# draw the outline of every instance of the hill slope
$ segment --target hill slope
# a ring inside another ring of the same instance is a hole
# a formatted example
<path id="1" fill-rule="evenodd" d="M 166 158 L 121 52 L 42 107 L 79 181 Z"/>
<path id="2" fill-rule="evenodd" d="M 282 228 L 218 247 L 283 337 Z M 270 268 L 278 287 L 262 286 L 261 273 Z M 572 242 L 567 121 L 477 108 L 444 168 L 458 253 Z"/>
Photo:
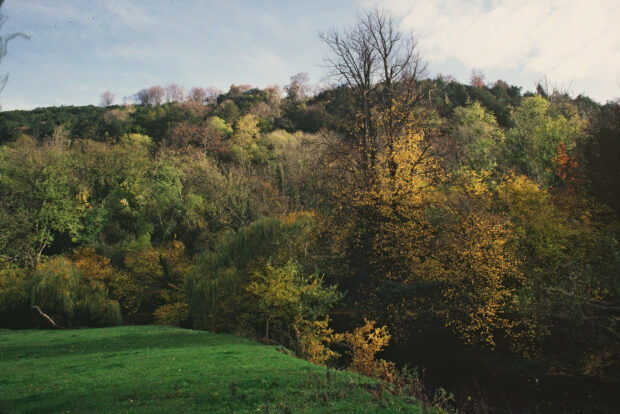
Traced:
<path id="1" fill-rule="evenodd" d="M 267 346 L 235 336 L 157 326 L 130 326 L 126 327 L 57 331 L 0 331 L 0 413 L 47 412 L 286 412 L 423 412 L 415 403 L 381 392 L 372 380 L 346 372 L 325 369 L 288 355 L 277 347 Z"/>

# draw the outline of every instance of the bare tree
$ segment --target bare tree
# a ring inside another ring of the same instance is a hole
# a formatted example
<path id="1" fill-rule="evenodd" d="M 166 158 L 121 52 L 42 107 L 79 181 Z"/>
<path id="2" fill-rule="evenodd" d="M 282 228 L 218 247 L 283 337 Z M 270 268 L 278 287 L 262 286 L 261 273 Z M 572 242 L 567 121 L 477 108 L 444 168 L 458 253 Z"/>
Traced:
<path id="1" fill-rule="evenodd" d="M 177 86 L 173 84 L 169 84 L 163 87 L 163 101 L 167 103 L 170 103 L 174 101 L 173 95 L 174 93 L 173 89 Z"/>
<path id="2" fill-rule="evenodd" d="M 194 87 L 192 88 L 191 88 L 188 94 L 188 100 L 192 102 L 203 103 L 204 103 L 207 97 L 207 93 L 205 89 L 200 87 Z"/>
<path id="3" fill-rule="evenodd" d="M 106 91 L 101 95 L 100 100 L 100 105 L 104 107 L 107 107 L 112 105 L 114 101 L 115 97 L 116 96 L 109 91 Z"/>
<path id="4" fill-rule="evenodd" d="M 361 166 L 364 171 L 373 168 L 377 152 L 385 148 L 390 158 L 394 148 L 394 140 L 410 114 L 411 110 L 421 103 L 426 94 L 420 81 L 426 72 L 426 65 L 421 59 L 417 50 L 417 43 L 412 35 L 404 35 L 396 29 L 392 16 L 387 12 L 376 8 L 367 11 L 358 18 L 357 24 L 353 27 L 339 32 L 335 30 L 320 34 L 321 39 L 328 45 L 332 53 L 326 61 L 336 81 L 348 87 L 351 92 L 356 113 L 351 115 L 352 124 L 349 129 L 351 137 L 359 147 L 361 158 Z"/>
<path id="5" fill-rule="evenodd" d="M 150 101 L 150 94 L 149 89 L 144 88 L 139 91 L 135 94 L 135 98 L 136 102 L 142 105 L 148 105 Z"/>
<path id="6" fill-rule="evenodd" d="M 136 102 L 142 105 L 160 105 L 164 98 L 164 89 L 160 85 L 156 85 L 149 88 L 142 89 L 135 94 L 134 98 Z"/>
<path id="7" fill-rule="evenodd" d="M 217 100 L 219 96 L 223 94 L 223 92 L 221 89 L 214 87 L 208 87 L 205 89 L 206 95 L 206 99 L 207 103 L 212 104 L 218 103 L 217 102 Z"/>
<path id="8" fill-rule="evenodd" d="M 162 102 L 164 96 L 164 92 L 163 88 L 159 85 L 154 85 L 156 86 L 153 86 L 148 89 L 149 95 L 149 104 L 154 105 L 160 105 Z"/>
<path id="9" fill-rule="evenodd" d="M 485 81 L 485 76 L 481 69 L 475 68 L 471 70 L 470 81 L 470 85 L 474 87 L 481 88 L 485 87 L 484 79 Z"/>
<path id="10" fill-rule="evenodd" d="M 0 36 L 0 63 L 7 54 L 7 46 L 8 42 L 16 38 L 30 39 L 30 36 L 23 33 L 18 32 L 2 36 Z M 8 74 L 3 75 L 5 76 L 0 76 L 0 92 L 3 90 L 8 80 Z M 0 28 L 3 26 L 7 19 L 0 11 Z M 5 0 L 0 0 L 0 9 L 2 6 Z"/>
<path id="11" fill-rule="evenodd" d="M 184 91 L 184 87 L 174 83 L 165 86 L 163 90 L 164 92 L 164 96 L 165 102 L 169 103 L 174 102 L 180 102 L 184 101 L 185 95 Z"/>
<path id="12" fill-rule="evenodd" d="M 291 76 L 289 85 L 285 86 L 284 90 L 285 89 L 289 97 L 300 99 L 306 99 L 311 89 L 309 82 L 309 78 L 307 74 L 302 72 L 295 75 Z"/>

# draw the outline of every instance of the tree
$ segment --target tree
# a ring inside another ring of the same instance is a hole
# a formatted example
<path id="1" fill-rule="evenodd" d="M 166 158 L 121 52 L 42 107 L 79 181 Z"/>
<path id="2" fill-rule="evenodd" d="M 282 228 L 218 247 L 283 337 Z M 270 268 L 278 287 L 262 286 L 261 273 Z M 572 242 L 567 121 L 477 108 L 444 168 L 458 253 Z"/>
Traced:
<path id="1" fill-rule="evenodd" d="M 226 99 L 218 105 L 214 114 L 219 117 L 223 119 L 227 122 L 232 124 L 240 115 L 240 111 L 238 107 L 235 102 L 229 99 Z"/>
<path id="2" fill-rule="evenodd" d="M 241 159 L 246 159 L 251 155 L 251 151 L 255 150 L 258 138 L 260 135 L 260 131 L 258 127 L 258 118 L 254 115 L 248 114 L 238 119 L 234 126 L 234 131 L 231 142 L 231 151 L 236 158 Z"/>
<path id="3" fill-rule="evenodd" d="M 142 105 L 159 105 L 163 102 L 165 95 L 164 87 L 163 89 L 160 85 L 156 85 L 149 88 L 142 89 L 136 93 L 135 98 L 138 103 Z"/>
<path id="4" fill-rule="evenodd" d="M 163 88 L 159 85 L 154 85 L 156 86 L 153 86 L 148 89 L 149 93 L 149 104 L 154 105 L 160 105 L 164 96 L 164 92 Z"/>
<path id="5" fill-rule="evenodd" d="M 38 265 L 31 276 L 30 303 L 33 307 L 38 306 L 52 317 L 54 321 L 60 321 L 63 326 L 77 325 L 102 326 L 119 324 L 122 320 L 119 304 L 114 300 L 109 299 L 107 289 L 101 281 L 86 278 L 77 266 L 62 256 L 56 256 Z"/>
<path id="6" fill-rule="evenodd" d="M 174 83 L 167 85 L 163 88 L 164 98 L 166 103 L 178 102 L 182 102 L 185 98 L 185 92 L 183 87 Z"/>
<path id="7" fill-rule="evenodd" d="M 360 156 L 360 170 L 365 171 L 374 168 L 378 152 L 385 148 L 389 156 L 393 156 L 395 140 L 405 124 L 410 111 L 416 108 L 425 95 L 419 81 L 425 72 L 426 66 L 419 56 L 415 39 L 410 35 L 404 35 L 395 29 L 392 15 L 380 9 L 372 9 L 365 12 L 354 27 L 340 32 L 334 30 L 320 35 L 321 39 L 328 45 L 332 52 L 332 56 L 326 60 L 336 80 L 351 90 L 353 105 L 353 111 L 347 115 L 347 134 L 357 148 Z M 395 173 L 396 166 L 392 165 L 390 170 Z"/>
<path id="8" fill-rule="evenodd" d="M 515 169 L 518 173 L 526 175 L 541 184 L 552 185 L 558 181 L 557 163 L 553 161 L 557 156 L 560 143 L 564 144 L 569 154 L 573 152 L 579 139 L 583 134 L 585 128 L 576 108 L 572 104 L 558 103 L 551 102 L 539 95 L 523 98 L 522 105 L 512 110 L 512 118 L 515 126 L 506 133 L 504 169 Z"/>
<path id="9" fill-rule="evenodd" d="M 150 101 L 150 96 L 149 89 L 144 88 L 139 91 L 135 94 L 135 99 L 139 104 L 144 105 L 148 105 Z"/>
<path id="10" fill-rule="evenodd" d="M 179 147 L 193 145 L 198 146 L 205 142 L 205 127 L 201 125 L 197 125 L 188 121 L 183 121 L 176 125 L 171 131 L 170 141 Z"/>
<path id="11" fill-rule="evenodd" d="M 205 89 L 206 95 L 206 100 L 208 104 L 217 104 L 218 100 L 218 97 L 223 94 L 222 90 L 218 88 L 210 86 Z"/>
<path id="12" fill-rule="evenodd" d="M 7 53 L 7 46 L 8 42 L 16 38 L 30 39 L 30 36 L 23 33 L 18 32 L 4 36 L 0 36 L 0 63 Z M 8 74 L 3 75 L 5 76 L 0 76 L 0 92 L 3 90 L 8 80 Z M 0 28 L 3 26 L 7 19 L 0 11 Z M 4 2 L 4 0 L 0 0 L 0 10 Z"/>
<path id="13" fill-rule="evenodd" d="M 228 144 L 225 142 L 233 135 L 233 129 L 222 119 L 216 116 L 208 118 L 205 125 L 204 138 L 206 140 L 201 143 L 202 147 L 217 155 L 226 151 Z"/>
<path id="14" fill-rule="evenodd" d="M 184 254 L 185 246 L 176 240 L 161 247 L 155 248 L 150 248 L 129 252 L 125 259 L 125 266 L 128 271 L 128 278 L 123 280 L 116 280 L 113 284 L 113 293 L 118 295 L 122 304 L 130 304 L 136 313 L 134 317 L 142 321 L 150 321 L 153 316 L 163 323 L 179 325 L 185 318 L 187 308 L 183 286 L 186 275 L 190 271 L 191 264 Z M 170 323 L 175 319 L 176 323 Z"/>
<path id="15" fill-rule="evenodd" d="M 49 142 L 42 146 L 31 139 L 24 137 L 9 147 L 3 147 L 0 151 L 0 256 L 5 256 L 13 262 L 34 268 L 38 265 L 45 251 L 56 237 L 66 237 L 70 240 L 75 238 L 83 226 L 82 219 L 90 208 L 89 200 L 89 191 L 78 182 L 73 173 L 75 162 L 68 148 L 68 142 L 61 136 L 56 140 Z"/>
<path id="16" fill-rule="evenodd" d="M 574 373 L 583 370 L 587 359 L 594 357 L 601 366 L 613 364 L 618 355 L 618 347 L 611 344 L 618 340 L 617 320 L 620 307 L 620 292 L 617 281 L 617 269 L 619 264 L 617 235 L 619 230 L 617 224 L 613 222 L 606 224 L 599 219 L 608 213 L 592 200 L 584 198 L 577 200 L 573 191 L 555 195 L 525 176 L 514 175 L 505 178 L 498 188 L 498 207 L 504 210 L 514 226 L 514 245 L 524 259 L 521 264 L 526 284 L 515 296 L 520 315 L 533 320 L 536 331 L 534 350 L 557 370 Z"/>
<path id="17" fill-rule="evenodd" d="M 390 367 L 385 361 L 381 360 L 377 361 L 375 357 L 377 353 L 382 351 L 388 344 L 391 337 L 386 326 L 375 328 L 375 322 L 364 319 L 365 324 L 355 329 L 352 333 L 348 332 L 343 337 L 345 343 L 350 347 L 351 353 L 351 360 L 350 369 L 363 375 L 370 376 L 376 376 L 387 373 L 384 368 Z"/>
<path id="18" fill-rule="evenodd" d="M 477 101 L 466 107 L 456 107 L 453 116 L 453 128 L 449 135 L 442 137 L 444 148 L 444 163 L 449 163 L 454 170 L 461 168 L 470 169 L 477 171 L 494 169 L 500 157 L 505 139 L 504 132 L 498 125 L 494 116 L 483 108 Z"/>
<path id="19" fill-rule="evenodd" d="M 195 87 L 191 88 L 188 94 L 188 100 L 192 102 L 200 103 L 204 103 L 206 101 L 207 97 L 207 93 L 205 89 L 200 87 Z"/>
<path id="20" fill-rule="evenodd" d="M 309 78 L 307 74 L 302 72 L 295 75 L 291 76 L 289 85 L 285 86 L 285 90 L 290 98 L 302 100 L 307 98 L 308 94 L 310 90 L 309 82 Z"/>
<path id="21" fill-rule="evenodd" d="M 307 329 L 308 325 L 312 325 L 324 319 L 327 326 L 327 313 L 343 295 L 339 293 L 335 285 L 325 286 L 322 279 L 317 272 L 308 276 L 304 275 L 298 264 L 291 260 L 286 264 L 277 268 L 267 263 L 264 269 L 254 273 L 251 281 L 246 289 L 258 303 L 259 311 L 265 319 L 265 340 L 270 341 L 270 329 L 276 333 L 271 339 L 278 338 L 280 343 L 296 347 L 297 354 L 301 356 L 306 353 L 303 345 L 309 341 L 308 334 L 314 332 Z M 328 357 L 329 353 L 321 352 L 324 356 Z"/>
<path id="22" fill-rule="evenodd" d="M 314 220 L 309 213 L 288 216 L 284 220 L 276 217 L 264 217 L 235 232 L 229 233 L 219 241 L 212 251 L 206 250 L 196 259 L 193 271 L 188 274 L 185 284 L 190 315 L 194 318 L 196 327 L 208 329 L 212 331 L 224 329 L 234 329 L 239 327 L 239 322 L 244 316 L 255 315 L 254 303 L 249 299 L 250 295 L 246 290 L 257 267 L 269 261 L 274 265 L 283 265 L 292 259 L 303 264 L 307 247 L 307 241 L 314 226 Z"/>
<path id="23" fill-rule="evenodd" d="M 470 79 L 470 86 L 476 87 L 479 88 L 483 88 L 485 85 L 484 81 L 485 77 L 484 74 L 481 69 L 474 68 L 476 69 L 472 69 Z"/>
<path id="24" fill-rule="evenodd" d="M 588 131 L 590 138 L 585 144 L 583 152 L 585 156 L 585 169 L 591 189 L 597 198 L 608 205 L 620 215 L 620 192 L 618 186 L 620 179 L 620 100 L 606 104 L 589 122 Z"/>
<path id="25" fill-rule="evenodd" d="M 114 101 L 115 97 L 116 96 L 109 91 L 105 91 L 101 96 L 100 101 L 100 105 L 104 107 L 107 107 L 112 105 Z"/>

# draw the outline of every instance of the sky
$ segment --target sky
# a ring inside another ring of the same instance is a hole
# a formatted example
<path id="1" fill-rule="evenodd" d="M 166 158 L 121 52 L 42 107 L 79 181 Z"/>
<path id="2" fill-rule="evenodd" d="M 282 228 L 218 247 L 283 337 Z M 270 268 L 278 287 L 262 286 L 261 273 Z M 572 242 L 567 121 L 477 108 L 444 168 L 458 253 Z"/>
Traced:
<path id="1" fill-rule="evenodd" d="M 227 91 L 231 84 L 250 84 L 260 88 L 275 84 L 286 85 L 293 74 L 307 72 L 312 83 L 327 83 L 327 70 L 324 61 L 330 52 L 317 33 L 333 29 L 340 30 L 355 24 L 357 17 L 366 8 L 378 6 L 392 13 L 400 30 L 415 35 L 422 58 L 429 63 L 429 76 L 449 75 L 468 83 L 473 69 L 481 71 L 489 83 L 499 79 L 532 91 L 541 80 L 573 95 L 585 94 L 602 103 L 620 98 L 620 0 L 324 0 L 300 1 L 287 0 L 6 0 L 2 10 L 7 19 L 0 29 L 0 37 L 19 31 L 31 36 L 30 41 L 18 38 L 7 43 L 7 54 L 0 63 L 0 75 L 9 74 L 8 83 L 0 95 L 1 110 L 28 109 L 46 106 L 99 104 L 101 93 L 111 91 L 119 102 L 146 87 L 176 83 L 187 88 L 213 86 Z"/>

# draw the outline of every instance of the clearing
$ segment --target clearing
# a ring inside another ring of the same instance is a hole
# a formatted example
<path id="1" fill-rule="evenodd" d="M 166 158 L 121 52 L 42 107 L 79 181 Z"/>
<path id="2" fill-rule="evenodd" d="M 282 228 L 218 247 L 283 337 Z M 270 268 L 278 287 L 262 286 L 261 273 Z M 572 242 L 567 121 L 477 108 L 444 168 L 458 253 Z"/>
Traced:
<path id="1" fill-rule="evenodd" d="M 0 413 L 104 412 L 159 413 L 182 412 L 396 412 L 421 413 L 425 411 L 411 398 L 391 395 L 375 381 L 352 373 L 319 367 L 292 356 L 283 348 L 263 345 L 253 341 L 231 335 L 159 326 L 125 326 L 108 328 L 51 331 L 0 331 Z"/>

